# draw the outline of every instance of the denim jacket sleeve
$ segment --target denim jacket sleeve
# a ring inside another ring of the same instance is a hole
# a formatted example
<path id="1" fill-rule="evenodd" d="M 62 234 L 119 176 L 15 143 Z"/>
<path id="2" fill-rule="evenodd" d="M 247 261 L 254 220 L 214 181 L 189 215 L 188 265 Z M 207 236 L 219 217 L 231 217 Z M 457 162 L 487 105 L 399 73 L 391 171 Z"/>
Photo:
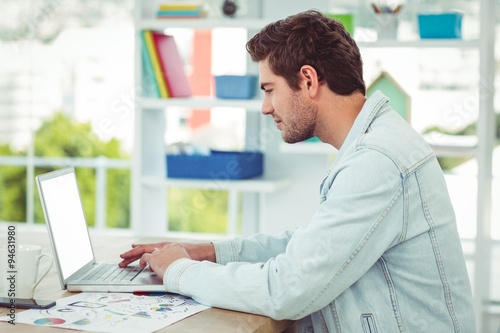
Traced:
<path id="1" fill-rule="evenodd" d="M 293 233 L 293 231 L 287 231 L 277 236 L 273 236 L 265 234 L 256 234 L 246 238 L 240 238 L 240 237 L 228 240 L 217 241 L 213 242 L 215 248 L 217 264 L 226 264 L 230 262 L 240 261 L 252 263 L 259 262 L 264 262 L 275 257 L 279 254 L 284 252 L 287 244 Z"/>
<path id="2" fill-rule="evenodd" d="M 390 158 L 382 152 L 366 148 L 346 153 L 323 184 L 324 199 L 311 222 L 297 229 L 287 242 L 285 236 L 282 243 L 269 253 L 264 250 L 266 238 L 257 238 L 250 242 L 238 240 L 222 246 L 233 254 L 224 259 L 224 254 L 219 254 L 218 260 L 226 265 L 182 259 L 173 263 L 165 272 L 164 283 L 166 290 L 190 296 L 202 303 L 214 306 L 270 316 L 276 319 L 299 319 L 326 306 L 361 277 L 380 257 L 386 250 L 397 243 L 401 236 L 400 219 L 388 218 L 398 210 L 397 215 L 403 214 L 403 187 L 400 171 Z M 286 243 L 286 247 L 280 254 L 280 247 Z"/>

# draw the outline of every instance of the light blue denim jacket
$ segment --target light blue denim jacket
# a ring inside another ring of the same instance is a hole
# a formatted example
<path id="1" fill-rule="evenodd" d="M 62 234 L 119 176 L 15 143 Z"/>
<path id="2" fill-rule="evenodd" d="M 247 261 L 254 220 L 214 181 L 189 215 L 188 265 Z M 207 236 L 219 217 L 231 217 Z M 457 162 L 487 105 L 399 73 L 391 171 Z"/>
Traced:
<path id="1" fill-rule="evenodd" d="M 475 320 L 470 285 L 452 207 L 442 171 L 431 148 L 387 103 L 388 99 L 377 91 L 364 105 L 321 186 L 319 208 L 308 224 L 278 236 L 259 234 L 249 237 L 215 242 L 217 263 L 179 259 L 170 266 L 163 277 L 166 290 L 187 295 L 204 304 L 269 316 L 278 319 L 296 319 L 299 332 L 376 332 L 380 333 L 409 332 L 443 333 L 456 332 L 468 333 L 475 332 Z"/>

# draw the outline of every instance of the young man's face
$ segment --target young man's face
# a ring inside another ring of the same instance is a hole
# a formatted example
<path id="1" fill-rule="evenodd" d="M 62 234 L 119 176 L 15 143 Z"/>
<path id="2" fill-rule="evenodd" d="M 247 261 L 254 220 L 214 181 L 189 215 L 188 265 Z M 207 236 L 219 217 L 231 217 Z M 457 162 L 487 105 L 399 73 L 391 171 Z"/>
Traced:
<path id="1" fill-rule="evenodd" d="M 309 102 L 306 98 L 307 94 L 302 85 L 300 91 L 295 91 L 290 88 L 284 78 L 276 75 L 270 70 L 267 59 L 259 62 L 259 73 L 261 89 L 264 91 L 264 99 L 261 112 L 265 115 L 271 115 L 276 123 L 278 129 L 282 131 L 282 137 L 285 142 L 290 143 L 301 142 L 314 136 L 314 130 L 316 123 L 317 110 L 316 106 Z"/>

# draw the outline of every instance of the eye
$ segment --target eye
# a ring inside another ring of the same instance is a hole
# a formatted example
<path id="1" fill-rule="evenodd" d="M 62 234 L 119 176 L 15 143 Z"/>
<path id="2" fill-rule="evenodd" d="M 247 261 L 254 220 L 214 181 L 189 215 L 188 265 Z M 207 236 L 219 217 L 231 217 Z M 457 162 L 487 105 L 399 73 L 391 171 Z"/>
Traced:
<path id="1" fill-rule="evenodd" d="M 264 92 L 266 94 L 270 94 L 272 91 L 272 89 L 265 89 Z"/>

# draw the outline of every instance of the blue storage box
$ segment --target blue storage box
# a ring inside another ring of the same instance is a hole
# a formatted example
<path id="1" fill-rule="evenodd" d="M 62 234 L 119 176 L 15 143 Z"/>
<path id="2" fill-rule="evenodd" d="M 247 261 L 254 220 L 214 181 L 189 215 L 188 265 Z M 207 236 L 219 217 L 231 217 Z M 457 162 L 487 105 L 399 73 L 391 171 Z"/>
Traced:
<path id="1" fill-rule="evenodd" d="M 443 13 L 439 14 L 418 14 L 418 22 L 420 37 L 421 39 L 432 38 L 443 38 L 458 39 L 462 38 L 462 19 L 463 15 L 460 13 Z"/>
<path id="2" fill-rule="evenodd" d="M 209 179 L 242 179 L 259 176 L 263 174 L 263 153 L 251 151 L 239 152 L 211 151 L 211 155 L 185 155 L 187 154 L 173 155 L 167 154 L 166 158 L 167 162 L 167 176 L 171 178 L 186 178 Z"/>
<path id="3" fill-rule="evenodd" d="M 219 76 L 215 76 L 216 97 L 220 98 L 229 99 L 249 99 L 254 97 L 256 93 L 257 80 L 257 76 L 253 75 L 245 75 L 241 76 L 233 75 L 223 75 Z"/>

